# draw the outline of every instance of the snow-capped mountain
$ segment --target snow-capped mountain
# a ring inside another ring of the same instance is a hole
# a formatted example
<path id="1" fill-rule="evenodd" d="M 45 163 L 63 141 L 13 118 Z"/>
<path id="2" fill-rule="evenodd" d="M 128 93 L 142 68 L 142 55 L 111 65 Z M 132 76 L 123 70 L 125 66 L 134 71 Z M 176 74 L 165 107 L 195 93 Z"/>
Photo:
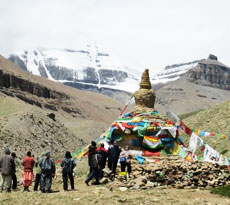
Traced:
<path id="1" fill-rule="evenodd" d="M 169 82 L 177 80 L 185 73 L 190 70 L 196 67 L 200 61 L 201 60 L 195 60 L 197 61 L 187 62 L 189 63 L 174 64 L 170 66 L 166 66 L 163 70 L 154 76 L 153 76 L 152 80 L 152 84 L 155 85 L 163 85 Z"/>
<path id="2" fill-rule="evenodd" d="M 78 50 L 66 49 L 46 49 L 42 48 L 24 51 L 23 53 L 11 55 L 9 59 L 23 69 L 27 70 L 33 74 L 45 77 L 51 80 L 82 89 L 93 90 L 99 92 L 103 89 L 110 89 L 128 92 L 133 92 L 139 88 L 139 78 L 137 72 L 139 72 L 122 64 L 108 53 L 101 50 L 96 45 L 87 45 L 83 48 Z"/>

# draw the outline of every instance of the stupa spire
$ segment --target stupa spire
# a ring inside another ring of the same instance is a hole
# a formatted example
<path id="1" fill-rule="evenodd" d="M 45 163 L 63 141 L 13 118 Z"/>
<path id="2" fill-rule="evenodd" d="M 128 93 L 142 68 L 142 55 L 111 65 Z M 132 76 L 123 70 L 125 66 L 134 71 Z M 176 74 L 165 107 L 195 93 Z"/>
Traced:
<path id="1" fill-rule="evenodd" d="M 143 72 L 140 84 L 140 89 L 135 92 L 134 95 L 136 104 L 135 109 L 154 109 L 155 101 L 155 93 L 152 87 L 149 76 L 149 70 L 147 69 L 146 68 L 144 72 Z"/>
<path id="2" fill-rule="evenodd" d="M 149 77 L 149 69 L 145 69 L 145 71 L 143 72 L 140 84 L 140 88 L 143 89 L 152 89 L 152 88 Z"/>

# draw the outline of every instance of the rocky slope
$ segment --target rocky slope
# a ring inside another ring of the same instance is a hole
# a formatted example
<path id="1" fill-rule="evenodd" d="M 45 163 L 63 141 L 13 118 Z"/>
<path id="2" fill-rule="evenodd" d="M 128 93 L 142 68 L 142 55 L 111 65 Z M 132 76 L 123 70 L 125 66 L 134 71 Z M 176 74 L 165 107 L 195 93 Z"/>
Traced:
<path id="1" fill-rule="evenodd" d="M 123 106 L 122 103 L 100 94 L 84 91 L 72 88 L 29 73 L 19 68 L 0 55 L 0 123 L 1 128 L 0 141 L 0 151 L 6 146 L 8 146 L 19 155 L 19 159 L 24 155 L 26 150 L 30 148 L 35 154 L 39 154 L 47 148 L 52 150 L 55 155 L 62 155 L 67 148 L 73 151 L 77 150 L 81 146 L 100 136 L 114 120 L 119 114 Z M 55 121 L 49 117 L 52 112 L 55 116 Z"/>
<path id="2" fill-rule="evenodd" d="M 84 90 L 90 90 L 96 92 L 100 92 L 107 95 L 106 89 L 110 91 L 109 95 L 116 98 L 116 94 L 118 95 L 121 91 L 129 95 L 129 92 L 134 92 L 138 86 L 138 80 L 134 70 L 122 64 L 108 53 L 104 52 L 94 45 L 87 45 L 80 50 L 60 49 L 35 49 L 16 55 L 11 55 L 8 59 L 23 69 L 28 71 L 36 75 L 42 76 L 51 80 Z"/>

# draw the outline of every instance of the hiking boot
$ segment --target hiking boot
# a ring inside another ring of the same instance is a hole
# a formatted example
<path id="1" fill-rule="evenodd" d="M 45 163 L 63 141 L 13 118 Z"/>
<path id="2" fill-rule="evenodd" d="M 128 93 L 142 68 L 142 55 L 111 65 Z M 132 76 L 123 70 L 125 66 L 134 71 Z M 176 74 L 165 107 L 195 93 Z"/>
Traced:
<path id="1" fill-rule="evenodd" d="M 93 185 L 100 185 L 102 183 L 98 182 L 94 182 Z"/>
<path id="2" fill-rule="evenodd" d="M 85 183 L 88 187 L 89 185 L 87 181 L 86 180 Z"/>
<path id="3" fill-rule="evenodd" d="M 11 192 L 11 189 L 9 188 L 7 188 L 6 192 L 9 193 Z"/>

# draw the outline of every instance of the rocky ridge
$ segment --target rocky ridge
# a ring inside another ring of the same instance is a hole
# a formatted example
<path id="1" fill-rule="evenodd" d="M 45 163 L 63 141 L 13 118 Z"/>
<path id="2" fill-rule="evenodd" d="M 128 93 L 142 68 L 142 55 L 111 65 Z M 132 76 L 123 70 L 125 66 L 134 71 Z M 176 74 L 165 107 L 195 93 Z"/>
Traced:
<path id="1" fill-rule="evenodd" d="M 213 55 L 209 55 L 208 59 L 201 60 L 198 64 L 198 66 L 193 69 L 188 71 L 186 74 L 187 78 L 188 76 L 189 81 L 200 85 L 212 87 L 220 89 L 229 90 L 230 90 L 230 67 L 227 66 L 220 62 L 219 62 L 217 57 Z"/>
<path id="2" fill-rule="evenodd" d="M 13 74 L 0 70 L 0 92 L 1 92 L 9 96 L 16 97 L 31 105 L 35 105 L 41 108 L 43 107 L 48 109 L 58 111 L 56 110 L 61 109 L 65 112 L 72 113 L 73 115 L 77 115 L 80 111 L 68 109 L 63 106 L 63 107 L 59 106 L 57 102 L 58 101 L 67 100 L 71 98 L 64 93 L 53 90 L 50 89 L 43 85 L 32 82 L 21 77 L 16 76 Z M 46 100 L 47 101 L 42 101 L 41 98 L 45 98 Z"/>
<path id="3" fill-rule="evenodd" d="M 171 65 L 172 66 L 166 66 L 163 71 L 154 76 L 153 80 L 152 78 L 152 83 L 155 89 L 159 89 L 164 86 L 172 82 L 180 79 L 181 77 L 186 76 L 190 82 L 204 86 L 207 86 L 220 89 L 229 90 L 230 86 L 229 76 L 230 70 L 230 68 L 222 63 L 218 61 L 218 59 L 216 55 L 210 54 L 207 59 L 196 60 L 191 62 Z"/>

